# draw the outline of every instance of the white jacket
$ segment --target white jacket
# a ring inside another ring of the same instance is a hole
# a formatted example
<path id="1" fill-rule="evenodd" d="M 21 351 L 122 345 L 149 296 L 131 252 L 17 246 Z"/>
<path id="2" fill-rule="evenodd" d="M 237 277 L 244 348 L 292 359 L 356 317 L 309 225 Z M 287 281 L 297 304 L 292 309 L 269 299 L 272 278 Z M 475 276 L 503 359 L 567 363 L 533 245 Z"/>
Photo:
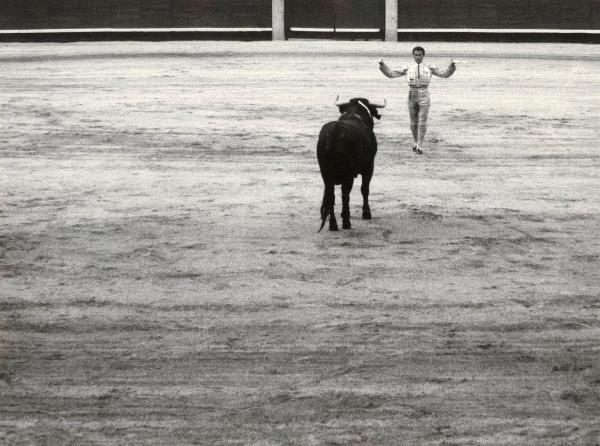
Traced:
<path id="1" fill-rule="evenodd" d="M 380 65 L 380 71 L 389 78 L 394 78 L 406 75 L 408 84 L 410 87 L 425 88 L 429 85 L 432 75 L 444 78 L 448 78 L 454 73 L 456 69 L 455 65 L 451 63 L 444 71 L 437 66 L 430 66 L 424 63 L 418 64 L 414 61 L 408 65 L 403 67 L 399 70 L 391 70 L 383 61 Z"/>

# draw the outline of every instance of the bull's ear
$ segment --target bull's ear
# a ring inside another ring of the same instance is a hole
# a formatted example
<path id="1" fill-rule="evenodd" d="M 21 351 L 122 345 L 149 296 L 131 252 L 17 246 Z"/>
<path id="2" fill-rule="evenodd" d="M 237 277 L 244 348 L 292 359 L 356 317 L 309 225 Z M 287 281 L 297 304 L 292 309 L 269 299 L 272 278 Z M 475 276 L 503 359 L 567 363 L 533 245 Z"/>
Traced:
<path id="1" fill-rule="evenodd" d="M 347 104 L 342 105 L 338 106 L 339 111 L 342 115 L 343 114 L 345 113 L 347 108 Z"/>
<path id="2" fill-rule="evenodd" d="M 381 119 L 381 115 L 378 113 L 377 108 L 373 107 L 370 108 L 370 109 L 372 116 L 378 119 L 379 120 Z"/>

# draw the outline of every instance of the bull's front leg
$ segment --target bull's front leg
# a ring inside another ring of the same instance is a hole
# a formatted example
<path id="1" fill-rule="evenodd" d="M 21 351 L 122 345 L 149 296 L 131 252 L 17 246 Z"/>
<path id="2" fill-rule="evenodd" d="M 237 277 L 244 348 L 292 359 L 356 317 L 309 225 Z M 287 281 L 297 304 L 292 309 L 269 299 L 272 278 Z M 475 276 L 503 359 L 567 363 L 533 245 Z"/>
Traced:
<path id="1" fill-rule="evenodd" d="M 370 183 L 373 173 L 373 165 L 371 164 L 369 168 L 362 176 L 361 192 L 363 197 L 363 201 L 362 216 L 363 219 L 371 219 L 372 217 L 369 204 L 369 193 Z"/>
<path id="2" fill-rule="evenodd" d="M 342 182 L 342 215 L 341 213 L 343 223 L 342 225 L 343 229 L 351 229 L 350 214 L 349 203 L 350 193 L 352 189 L 354 180 L 352 176 L 351 178 Z"/>

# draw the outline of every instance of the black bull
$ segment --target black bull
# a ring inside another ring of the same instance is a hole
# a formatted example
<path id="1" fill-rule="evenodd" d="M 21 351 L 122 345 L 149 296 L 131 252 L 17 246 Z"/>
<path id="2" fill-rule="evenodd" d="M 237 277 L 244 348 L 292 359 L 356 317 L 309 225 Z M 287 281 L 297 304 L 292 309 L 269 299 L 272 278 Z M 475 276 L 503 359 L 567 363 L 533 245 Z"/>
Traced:
<path id="1" fill-rule="evenodd" d="M 334 213 L 335 195 L 334 190 L 336 185 L 341 185 L 342 191 L 342 228 L 351 229 L 349 203 L 349 198 L 353 185 L 354 179 L 359 173 L 362 177 L 361 191 L 363 198 L 362 219 L 371 219 L 371 214 L 368 201 L 369 191 L 369 185 L 373 174 L 375 157 L 377 150 L 377 141 L 373 131 L 374 123 L 373 118 L 381 119 L 377 109 L 385 106 L 371 103 L 365 98 L 354 98 L 348 102 L 336 104 L 342 114 L 338 120 L 327 123 L 321 129 L 317 146 L 317 157 L 325 188 L 321 210 L 322 223 L 319 231 L 323 228 L 329 216 L 329 230 L 338 230 L 337 222 Z"/>

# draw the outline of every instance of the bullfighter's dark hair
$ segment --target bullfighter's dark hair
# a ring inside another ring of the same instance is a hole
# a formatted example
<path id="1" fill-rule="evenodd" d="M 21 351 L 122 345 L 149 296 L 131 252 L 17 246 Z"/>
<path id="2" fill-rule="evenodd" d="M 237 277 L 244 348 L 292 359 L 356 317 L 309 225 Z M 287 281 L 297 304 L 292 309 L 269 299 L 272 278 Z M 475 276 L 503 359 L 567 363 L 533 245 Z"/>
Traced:
<path id="1" fill-rule="evenodd" d="M 419 46 L 417 46 L 413 48 L 412 53 L 413 55 L 415 52 L 416 51 L 421 51 L 425 56 L 425 51 L 423 47 Z"/>

